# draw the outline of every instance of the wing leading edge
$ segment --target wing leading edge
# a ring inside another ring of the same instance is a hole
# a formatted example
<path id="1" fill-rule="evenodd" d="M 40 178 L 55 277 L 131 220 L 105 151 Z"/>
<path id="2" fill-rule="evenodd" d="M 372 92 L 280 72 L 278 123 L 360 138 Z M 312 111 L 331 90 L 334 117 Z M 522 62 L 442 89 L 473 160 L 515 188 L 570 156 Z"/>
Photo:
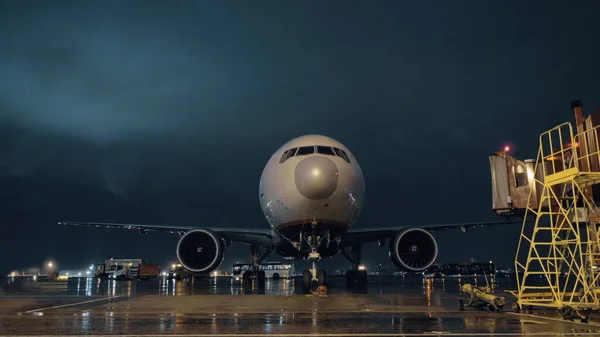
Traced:
<path id="1" fill-rule="evenodd" d="M 395 226 L 391 227 L 365 228 L 351 228 L 340 243 L 341 248 L 351 247 L 358 244 L 386 239 L 394 237 L 398 231 L 409 228 L 411 226 Z M 421 228 L 432 232 L 437 231 L 456 229 L 461 229 L 462 231 L 466 231 L 470 228 L 492 226 L 497 225 L 522 224 L 524 221 L 497 221 L 495 222 L 484 222 L 455 224 L 426 224 L 428 225 L 413 226 L 416 228 Z"/>
<path id="2" fill-rule="evenodd" d="M 139 230 L 140 232 L 155 231 L 173 233 L 181 235 L 193 229 L 208 229 L 218 234 L 223 238 L 227 240 L 266 247 L 272 246 L 274 243 L 273 237 L 268 230 L 233 228 L 221 228 L 190 226 L 171 226 L 163 225 L 141 224 L 102 223 L 90 222 L 59 222 L 58 225 L 91 227 L 124 229 L 133 230 Z"/>

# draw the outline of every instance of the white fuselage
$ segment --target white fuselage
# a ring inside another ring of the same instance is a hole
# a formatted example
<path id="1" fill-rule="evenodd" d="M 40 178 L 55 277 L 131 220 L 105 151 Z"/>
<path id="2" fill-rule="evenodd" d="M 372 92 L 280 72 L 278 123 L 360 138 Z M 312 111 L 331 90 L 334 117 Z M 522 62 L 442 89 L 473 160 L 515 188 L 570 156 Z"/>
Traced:
<path id="1" fill-rule="evenodd" d="M 331 138 L 319 135 L 306 135 L 294 139 L 286 143 L 273 154 L 264 168 L 259 185 L 259 199 L 264 216 L 271 227 L 282 239 L 290 243 L 302 241 L 300 232 L 305 232 L 316 223 L 319 230 L 329 232 L 332 240 L 344 233 L 356 222 L 363 206 L 365 194 L 365 186 L 362 171 L 356 159 L 346 146 Z"/>

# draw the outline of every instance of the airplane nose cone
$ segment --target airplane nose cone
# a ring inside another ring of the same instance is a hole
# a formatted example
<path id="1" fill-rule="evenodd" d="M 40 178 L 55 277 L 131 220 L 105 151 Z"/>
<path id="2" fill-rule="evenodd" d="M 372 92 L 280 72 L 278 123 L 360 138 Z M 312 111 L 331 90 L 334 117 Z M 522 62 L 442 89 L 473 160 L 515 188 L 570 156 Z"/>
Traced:
<path id="1" fill-rule="evenodd" d="M 338 185 L 339 175 L 338 168 L 334 162 L 327 157 L 319 156 L 311 156 L 299 162 L 295 169 L 295 184 L 298 191 L 304 196 L 309 199 L 315 200 L 324 199 L 332 195 L 336 190 Z"/>

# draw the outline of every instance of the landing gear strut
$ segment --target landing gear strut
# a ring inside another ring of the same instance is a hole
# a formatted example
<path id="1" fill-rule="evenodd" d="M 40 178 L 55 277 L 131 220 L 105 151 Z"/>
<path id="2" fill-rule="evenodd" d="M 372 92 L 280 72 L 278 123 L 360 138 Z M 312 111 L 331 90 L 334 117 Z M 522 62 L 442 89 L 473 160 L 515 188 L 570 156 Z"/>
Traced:
<path id="1" fill-rule="evenodd" d="M 306 293 L 316 292 L 317 288 L 321 288 L 324 292 L 327 286 L 326 277 L 326 273 L 324 269 L 317 269 L 317 261 L 319 261 L 321 257 L 318 248 L 324 243 L 327 249 L 330 243 L 329 232 L 327 232 L 322 236 L 316 234 L 317 221 L 313 221 L 311 224 L 312 228 L 311 234 L 307 237 L 304 238 L 307 245 L 310 247 L 311 251 L 308 256 L 308 258 L 312 263 L 312 269 L 303 270 L 302 279 L 302 283 L 303 291 Z M 301 232 L 301 243 L 303 238 Z"/>
<path id="2" fill-rule="evenodd" d="M 265 274 L 264 270 L 259 270 L 260 263 L 273 251 L 270 247 L 261 255 L 259 253 L 259 248 L 255 246 L 251 245 L 250 247 L 251 259 L 251 270 L 246 271 L 242 276 L 242 283 L 251 283 L 253 279 L 256 280 L 257 284 L 262 287 L 265 283 Z"/>
<path id="3" fill-rule="evenodd" d="M 367 276 L 367 270 L 360 270 L 361 250 L 361 245 L 350 247 L 349 251 L 345 248 L 340 251 L 343 256 L 352 264 L 353 268 L 345 271 L 346 285 L 351 288 L 355 283 L 358 288 L 366 288 L 368 283 Z"/>
<path id="4" fill-rule="evenodd" d="M 314 251 L 309 254 L 309 258 L 312 262 L 312 268 L 304 270 L 302 276 L 302 281 L 303 291 L 306 293 L 316 292 L 317 288 L 320 286 L 327 286 L 326 277 L 326 271 L 323 269 L 317 269 L 317 263 L 320 259 L 320 253 Z"/>

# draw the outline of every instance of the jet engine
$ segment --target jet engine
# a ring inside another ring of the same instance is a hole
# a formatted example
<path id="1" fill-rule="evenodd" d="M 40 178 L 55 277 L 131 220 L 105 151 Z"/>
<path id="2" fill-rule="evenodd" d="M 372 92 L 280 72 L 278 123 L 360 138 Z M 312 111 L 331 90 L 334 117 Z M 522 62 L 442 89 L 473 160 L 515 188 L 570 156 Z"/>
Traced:
<path id="1" fill-rule="evenodd" d="M 194 229 L 184 234 L 179 240 L 176 251 L 177 257 L 182 266 L 193 273 L 208 273 L 216 269 L 222 263 L 224 256 L 224 245 L 219 236 L 210 230 L 204 229 Z"/>
<path id="2" fill-rule="evenodd" d="M 437 243 L 434 237 L 429 232 L 424 229 L 418 228 L 410 228 L 398 232 L 394 239 L 390 240 L 389 249 L 389 254 L 392 261 L 398 269 L 407 272 L 418 272 L 423 271 L 432 265 L 435 261 L 437 257 L 438 251 Z"/>

